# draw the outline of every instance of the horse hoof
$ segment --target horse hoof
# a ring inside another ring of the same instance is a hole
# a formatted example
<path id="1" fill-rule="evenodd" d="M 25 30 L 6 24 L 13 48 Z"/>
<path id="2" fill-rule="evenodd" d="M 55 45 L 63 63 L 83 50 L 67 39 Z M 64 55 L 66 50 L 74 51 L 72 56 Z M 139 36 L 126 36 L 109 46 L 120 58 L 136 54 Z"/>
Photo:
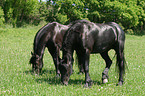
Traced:
<path id="1" fill-rule="evenodd" d="M 119 81 L 120 82 L 116 85 L 118 86 L 122 86 L 123 84 L 123 82 Z"/>
<path id="2" fill-rule="evenodd" d="M 62 82 L 63 85 L 67 86 L 68 84 L 68 82 Z"/>
<path id="3" fill-rule="evenodd" d="M 104 84 L 108 82 L 108 79 L 104 79 L 103 81 L 103 85 Z"/>
<path id="4" fill-rule="evenodd" d="M 54 77 L 58 78 L 62 75 L 58 74 Z"/>
<path id="5" fill-rule="evenodd" d="M 91 87 L 93 83 L 92 81 L 87 83 L 84 85 L 84 88 L 91 88 Z"/>
<path id="6" fill-rule="evenodd" d="M 79 76 L 80 75 L 84 74 L 84 72 L 78 72 Z"/>

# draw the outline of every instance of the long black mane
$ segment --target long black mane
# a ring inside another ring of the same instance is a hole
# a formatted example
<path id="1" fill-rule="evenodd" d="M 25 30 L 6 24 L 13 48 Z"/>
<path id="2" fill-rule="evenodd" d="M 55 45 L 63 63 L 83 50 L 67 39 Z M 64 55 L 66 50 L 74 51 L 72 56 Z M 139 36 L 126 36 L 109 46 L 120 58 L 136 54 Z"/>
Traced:
<path id="1" fill-rule="evenodd" d="M 33 50 L 36 51 L 38 46 L 38 44 L 42 36 L 42 35 L 46 34 L 47 31 L 43 31 L 49 29 L 52 23 L 48 23 L 48 24 L 44 26 L 36 33 L 33 45 Z"/>

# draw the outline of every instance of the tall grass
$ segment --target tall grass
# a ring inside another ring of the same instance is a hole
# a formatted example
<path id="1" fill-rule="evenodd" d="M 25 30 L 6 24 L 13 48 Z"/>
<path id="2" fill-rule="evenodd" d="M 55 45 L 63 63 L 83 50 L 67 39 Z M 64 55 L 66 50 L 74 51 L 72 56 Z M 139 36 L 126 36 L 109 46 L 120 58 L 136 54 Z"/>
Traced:
<path id="1" fill-rule="evenodd" d="M 115 65 L 116 61 L 117 60 L 113 59 L 113 63 L 109 72 L 109 83 L 107 84 L 103 84 L 101 83 L 101 79 L 102 71 L 103 71 L 105 67 L 105 63 L 104 61 L 99 54 L 97 54 L 91 55 L 90 62 L 90 74 L 91 78 L 93 81 L 93 86 L 90 88 L 83 88 L 84 84 L 84 79 L 85 81 L 84 75 L 81 75 L 77 74 L 78 70 L 77 66 L 75 63 L 73 67 L 75 72 L 74 73 L 70 78 L 69 84 L 70 85 L 66 86 L 61 85 L 60 78 L 55 78 L 55 68 L 51 57 L 47 50 L 45 50 L 44 61 L 43 73 L 39 76 L 32 73 L 31 71 L 31 67 L 29 63 L 29 60 L 31 56 L 30 53 L 32 51 L 33 47 L 33 43 L 34 37 L 36 33 L 40 28 L 40 26 L 37 27 L 21 28 L 12 29 L 14 28 L 0 29 L 0 95 L 11 95 L 16 96 L 20 95 L 24 96 L 28 95 L 30 96 L 39 95 L 43 96 L 47 95 L 64 96 L 68 95 L 66 96 L 87 95 L 93 95 L 91 96 L 98 95 L 105 96 L 112 95 L 117 96 L 115 95 L 123 96 L 121 95 L 128 96 L 145 95 L 145 61 L 144 63 L 145 57 L 145 36 L 140 36 L 126 35 L 125 51 L 125 55 L 129 71 L 128 69 L 126 72 L 124 85 L 122 86 L 115 86 L 118 82 L 118 74 L 115 70 Z M 114 55 L 114 51 L 110 51 L 109 54 L 112 59 Z"/>

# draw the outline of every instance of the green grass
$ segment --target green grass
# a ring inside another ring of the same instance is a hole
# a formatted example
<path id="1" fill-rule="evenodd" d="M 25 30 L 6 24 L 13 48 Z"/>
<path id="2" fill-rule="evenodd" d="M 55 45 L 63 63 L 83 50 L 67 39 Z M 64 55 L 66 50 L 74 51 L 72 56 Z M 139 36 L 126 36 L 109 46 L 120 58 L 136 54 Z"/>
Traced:
<path id="1" fill-rule="evenodd" d="M 33 47 L 33 40 L 36 33 L 40 28 L 40 26 L 36 27 L 24 28 L 18 28 L 14 29 L 10 28 L 4 29 L 0 29 L 0 95 L 3 96 L 7 95 L 20 96 L 25 96 L 27 95 L 32 96 L 36 95 L 45 96 L 52 96 L 50 95 L 58 96 L 62 95 L 63 96 L 67 96 L 90 95 L 94 96 L 95 95 L 107 96 L 109 95 L 120 96 L 124 95 L 125 96 L 137 96 L 137 95 L 141 96 L 145 95 L 145 61 L 144 63 L 145 57 L 145 36 L 140 36 L 126 35 L 125 54 L 126 59 L 129 71 L 126 71 L 125 80 L 125 82 L 123 86 L 115 86 L 118 82 L 118 74 L 115 70 L 115 59 L 113 59 L 113 63 L 109 72 L 109 83 L 107 84 L 101 84 L 101 76 L 105 66 L 105 62 L 104 61 L 99 54 L 93 55 L 91 55 L 90 62 L 90 74 L 91 78 L 93 81 L 93 86 L 90 88 L 83 88 L 84 84 L 84 75 L 81 75 L 77 74 L 78 70 L 77 66 L 78 65 L 74 64 L 74 71 L 75 71 L 70 78 L 69 84 L 70 85 L 66 86 L 61 85 L 60 78 L 55 78 L 55 68 L 51 57 L 49 53 L 45 49 L 44 61 L 43 74 L 38 76 L 31 73 L 31 67 L 29 64 L 29 60 L 31 56 L 30 52 L 32 51 Z M 113 58 L 114 54 L 114 50 L 109 52 L 111 58 Z"/>

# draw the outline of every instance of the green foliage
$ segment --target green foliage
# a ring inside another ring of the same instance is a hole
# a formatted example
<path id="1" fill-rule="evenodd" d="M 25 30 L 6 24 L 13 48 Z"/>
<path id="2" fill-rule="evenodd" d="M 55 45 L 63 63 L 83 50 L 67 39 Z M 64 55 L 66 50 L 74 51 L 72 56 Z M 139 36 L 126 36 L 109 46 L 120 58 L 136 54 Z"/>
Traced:
<path id="1" fill-rule="evenodd" d="M 74 64 L 73 69 L 74 69 L 74 73 L 72 74 L 70 78 L 69 85 L 67 86 L 63 86 L 60 81 L 60 78 L 55 78 L 55 69 L 53 61 L 51 55 L 47 52 L 49 51 L 45 50 L 44 59 L 44 66 L 42 70 L 43 73 L 39 75 L 39 76 L 32 73 L 31 71 L 31 67 L 29 63 L 29 60 L 31 56 L 31 52 L 33 48 L 33 43 L 34 37 L 36 33 L 42 26 L 37 26 L 39 27 L 34 26 L 36 27 L 20 28 L 10 28 L 0 29 L 0 78 L 1 76 L 0 83 L 0 96 L 35 96 L 72 96 L 113 96 L 144 96 L 145 92 L 145 78 L 144 80 L 145 72 L 145 67 L 144 63 L 145 57 L 145 49 L 144 51 L 145 45 L 145 36 L 140 36 L 126 35 L 125 52 L 126 61 L 128 66 L 129 71 L 126 71 L 125 77 L 125 81 L 123 86 L 116 86 L 116 85 L 118 81 L 118 75 L 115 71 L 115 64 L 116 62 L 114 57 L 113 62 L 113 63 L 109 71 L 109 81 L 106 85 L 101 83 L 101 79 L 102 73 L 105 67 L 105 62 L 101 57 L 99 54 L 92 54 L 90 57 L 90 64 L 89 68 L 90 76 L 93 82 L 93 86 L 90 88 L 84 88 L 84 82 L 85 78 L 84 74 L 80 75 L 81 74 L 77 74 L 78 70 L 77 65 Z M 111 59 L 112 59 L 114 55 L 114 51 L 109 51 L 109 55 Z"/>
<path id="2" fill-rule="evenodd" d="M 133 35 L 134 33 L 135 32 L 131 29 L 127 29 L 126 32 L 129 34 Z"/>
<path id="3" fill-rule="evenodd" d="M 43 20 L 45 21 L 47 16 L 49 13 L 48 7 L 50 6 L 46 6 L 48 5 L 44 2 L 40 2 L 38 6 L 41 6 L 39 7 L 38 8 L 39 12 L 37 14 L 41 15 L 38 17 L 40 17 L 40 21 L 44 21 Z M 35 17 L 35 14 L 34 15 Z"/>
<path id="4" fill-rule="evenodd" d="M 109 22 L 115 22 L 120 23 L 124 27 L 125 31 L 128 29 L 132 29 L 135 33 L 136 31 L 134 30 L 141 30 L 141 31 L 145 30 L 145 1 L 143 0 L 46 0 L 46 2 L 35 0 L 2 0 L 0 4 L 0 7 L 1 5 L 4 12 L 4 14 L 5 22 L 8 23 L 13 24 L 14 27 L 24 26 L 28 24 L 32 24 L 37 25 L 42 21 L 52 22 L 55 21 L 63 24 L 74 21 L 75 20 L 82 19 L 86 19 L 90 21 L 98 23 Z"/>
<path id="5" fill-rule="evenodd" d="M 67 15 L 64 15 L 60 13 L 58 13 L 56 18 L 58 19 L 56 20 L 62 24 L 66 24 L 64 23 L 67 22 Z"/>
<path id="6" fill-rule="evenodd" d="M 54 6 L 57 10 L 58 8 L 57 13 L 61 13 L 62 14 L 67 15 L 67 19 L 65 21 L 68 19 L 70 22 L 74 21 L 75 20 L 82 19 L 86 17 L 87 16 L 83 14 L 84 9 L 84 5 L 82 1 L 76 0 L 78 1 L 74 0 L 70 0 L 62 1 L 57 0 L 59 1 L 56 0 L 56 4 Z"/>
<path id="7" fill-rule="evenodd" d="M 4 15 L 3 10 L 0 5 L 0 27 L 4 25 L 3 22 L 4 24 Z"/>
<path id="8" fill-rule="evenodd" d="M 6 24 L 7 23 L 13 23 L 11 22 L 12 18 L 12 14 L 13 10 L 11 6 L 12 5 L 10 1 L 11 0 L 7 0 L 3 1 L 3 5 L 2 3 L 3 6 L 2 7 L 4 11 L 4 16 Z"/>
<path id="9" fill-rule="evenodd" d="M 106 9 L 109 9 L 105 11 L 108 11 L 106 12 L 107 14 L 110 13 L 107 17 L 107 15 L 104 15 L 106 16 L 104 17 L 109 19 L 110 16 L 110 19 L 112 19 L 117 22 L 121 22 L 125 28 L 129 28 L 134 27 L 138 25 L 138 17 L 135 11 L 137 9 L 136 7 L 131 5 L 132 6 L 128 7 L 129 6 L 123 3 L 117 2 L 119 1 L 116 1 L 112 2 L 107 2 L 105 5 Z M 111 21 L 111 20 L 107 20 L 110 21 Z M 112 12 L 109 12 L 110 11 Z M 117 20 L 114 20 L 115 19 Z"/>
<path id="10" fill-rule="evenodd" d="M 38 15 L 39 11 L 38 9 L 39 7 L 39 2 L 36 0 L 5 0 L 5 2 L 3 2 L 3 8 L 5 16 L 6 23 L 12 23 L 13 25 L 13 27 L 19 26 L 23 26 L 23 24 L 29 22 L 30 24 L 32 23 L 36 23 L 40 20 L 38 19 L 39 13 Z"/>
<path id="11" fill-rule="evenodd" d="M 139 2 L 139 0 L 102 0 L 96 1 L 97 0 L 88 1 L 86 0 L 87 4 L 89 9 L 92 9 L 87 11 L 89 11 L 88 18 L 93 22 L 110 22 L 115 21 L 113 22 L 121 23 L 125 29 L 135 29 L 140 27 L 138 26 L 143 26 L 145 22 L 144 20 L 145 16 L 144 18 L 145 13 L 144 8 L 145 4 L 143 0 L 140 0 L 141 1 Z M 140 3 L 136 3 L 138 2 Z M 142 28 L 143 30 L 143 27 Z"/>

